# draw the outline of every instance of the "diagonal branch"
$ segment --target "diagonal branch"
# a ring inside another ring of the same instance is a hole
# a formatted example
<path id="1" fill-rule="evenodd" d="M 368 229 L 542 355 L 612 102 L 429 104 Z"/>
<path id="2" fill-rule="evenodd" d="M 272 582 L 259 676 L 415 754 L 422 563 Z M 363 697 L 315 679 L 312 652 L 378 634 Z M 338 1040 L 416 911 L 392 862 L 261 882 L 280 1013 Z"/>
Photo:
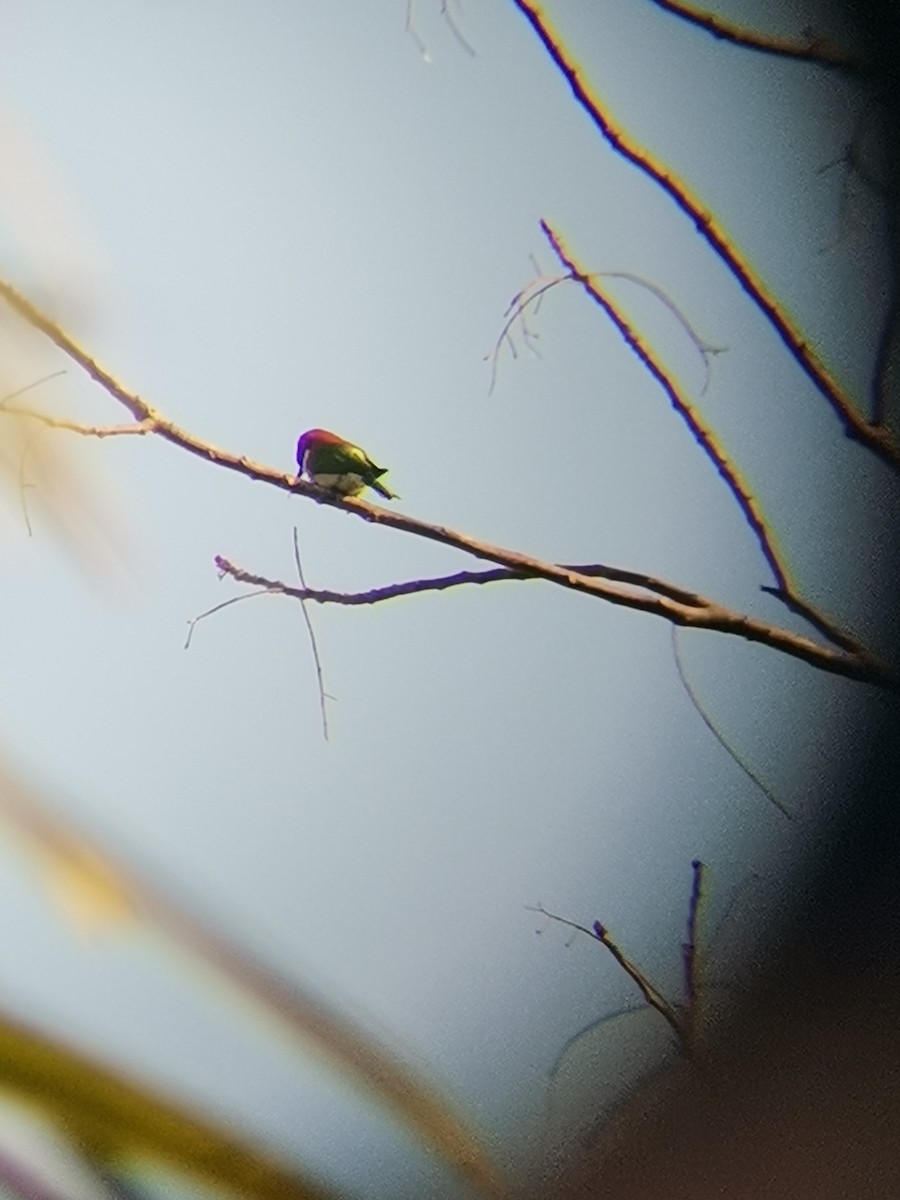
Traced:
<path id="1" fill-rule="evenodd" d="M 599 288 L 594 276 L 586 273 L 573 257 L 560 236 L 547 221 L 542 219 L 540 225 L 551 247 L 561 262 L 608 317 L 645 368 L 664 390 L 673 408 L 682 419 L 704 454 L 711 462 L 733 496 L 756 539 L 780 590 L 792 593 L 786 567 L 782 562 L 759 505 L 741 479 L 710 428 L 706 426 L 697 412 L 658 361 L 639 334 L 631 327 L 610 298 Z"/>
<path id="2" fill-rule="evenodd" d="M 900 470 L 900 447 L 887 427 L 871 425 L 856 409 L 852 400 L 793 323 L 783 306 L 770 292 L 749 263 L 733 244 L 713 214 L 702 206 L 671 168 L 657 161 L 649 151 L 630 138 L 623 128 L 615 122 L 591 88 L 560 35 L 553 28 L 541 5 L 528 0 L 512 0 L 532 27 L 550 57 L 567 81 L 574 95 L 612 149 L 653 181 L 693 223 L 700 235 L 725 265 L 770 324 L 792 357 L 834 411 L 847 436 L 859 442 L 895 470 Z"/>
<path id="3" fill-rule="evenodd" d="M 658 1011 L 672 1028 L 680 1044 L 683 1044 L 684 1036 L 680 1018 L 676 1009 L 619 947 L 602 924 L 598 920 L 589 928 L 552 912 L 538 904 L 530 911 L 536 911 L 552 920 L 584 933 L 605 946 L 625 972 L 638 987 L 647 1005 Z"/>
<path id="4" fill-rule="evenodd" d="M 680 591 L 664 581 L 643 577 L 658 595 L 616 589 L 602 579 L 494 547 L 481 547 L 460 535 L 454 535 L 447 543 L 510 564 L 504 571 L 464 572 L 438 578 L 407 581 L 358 593 L 344 593 L 325 590 L 302 589 L 247 571 L 219 555 L 214 559 L 218 570 L 233 577 L 236 581 L 302 600 L 356 606 L 372 604 L 426 591 L 439 591 L 466 584 L 485 584 L 508 580 L 543 579 L 618 604 L 660 616 L 678 626 L 704 628 L 747 638 L 802 660 L 819 669 L 893 689 L 899 685 L 891 669 L 868 651 L 853 654 L 823 646 L 805 637 L 725 607 L 698 594 L 689 593 L 690 600 L 673 599 L 669 593 Z M 421 523 L 378 509 L 370 519 L 380 520 L 382 513 L 409 525 L 413 532 Z"/>
<path id="5" fill-rule="evenodd" d="M 702 10 L 680 0 L 650 0 L 659 7 L 706 31 L 717 39 L 727 41 L 749 50 L 858 73 L 863 65 L 824 38 L 816 36 L 812 31 L 804 31 L 803 39 L 792 39 L 762 33 Z"/>

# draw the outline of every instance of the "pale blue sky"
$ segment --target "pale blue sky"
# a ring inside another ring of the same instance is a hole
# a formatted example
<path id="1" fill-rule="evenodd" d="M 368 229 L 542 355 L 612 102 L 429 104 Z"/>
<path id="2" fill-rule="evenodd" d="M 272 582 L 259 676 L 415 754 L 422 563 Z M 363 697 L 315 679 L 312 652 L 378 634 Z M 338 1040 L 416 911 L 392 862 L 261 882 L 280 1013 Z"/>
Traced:
<path id="1" fill-rule="evenodd" d="M 718 431 L 770 515 L 806 595 L 869 635 L 889 600 L 877 547 L 897 518 L 897 489 L 873 458 L 847 442 L 823 401 L 675 206 L 604 145 L 512 3 L 463 3 L 458 21 L 476 56 L 459 45 L 433 2 L 418 0 L 415 21 L 431 62 L 404 33 L 405 5 L 33 0 L 7 15 L 2 116 L 14 161 L 3 186 L 2 273 L 36 298 L 60 297 L 62 318 L 106 366 L 176 422 L 221 446 L 290 471 L 297 434 L 320 424 L 357 441 L 388 467 L 400 510 L 554 561 L 601 561 L 654 573 L 775 621 L 791 619 L 757 589 L 771 580 L 738 511 L 659 391 L 595 308 L 574 288 L 551 293 L 534 321 L 542 356 L 502 354 L 493 395 L 487 363 L 508 302 L 539 265 L 556 272 L 537 220 L 551 218 L 587 266 L 637 272 L 665 290 L 719 355 L 704 396 L 702 363 L 669 312 L 624 281 L 614 290 Z M 479 1125 L 504 1166 L 532 1162 L 544 1140 L 548 1069 L 568 1036 L 633 993 L 608 956 L 526 911 L 538 901 L 585 924 L 600 917 L 661 985 L 676 986 L 692 857 L 711 867 L 710 922 L 756 871 L 740 926 L 759 931 L 838 800 L 828 779 L 854 742 L 861 688 L 721 635 L 684 635 L 684 660 L 711 713 L 799 819 L 790 827 L 754 790 L 706 731 L 676 681 L 668 625 L 536 583 L 426 595 L 368 609 L 312 609 L 329 693 L 332 738 L 324 744 L 307 636 L 296 604 L 270 596 L 235 606 L 201 624 L 185 654 L 186 621 L 239 589 L 216 580 L 213 555 L 289 580 L 295 522 L 310 584 L 350 590 L 467 567 L 466 558 L 214 469 L 164 443 L 135 438 L 65 445 L 109 512 L 116 555 L 102 583 L 81 573 L 36 515 L 29 540 L 12 493 L 0 524 L 6 614 L 0 638 L 3 752 L 62 812 L 176 884 L 178 893 L 398 1046 Z M 882 294 L 877 203 L 857 186 L 841 226 L 839 170 L 818 172 L 845 147 L 861 103 L 840 76 L 719 44 L 640 0 L 547 4 L 619 118 L 680 173 L 723 222 L 840 377 L 864 398 Z M 421 1195 L 418 1152 L 379 1116 L 149 942 L 124 931 L 86 952 L 51 907 L 27 860 L 3 847 L 0 1002 L 247 1126 L 358 1195 Z M 31 399 L 84 420 L 118 422 L 123 413 L 73 369 Z M 590 1051 L 595 1106 L 630 1078 L 615 1049 L 625 1019 Z M 815 4 L 716 6 L 788 34 L 818 21 Z M 441 1175 L 430 1195 L 456 1195 L 454 1179 Z M 729 959 L 728 927 L 715 945 Z"/>

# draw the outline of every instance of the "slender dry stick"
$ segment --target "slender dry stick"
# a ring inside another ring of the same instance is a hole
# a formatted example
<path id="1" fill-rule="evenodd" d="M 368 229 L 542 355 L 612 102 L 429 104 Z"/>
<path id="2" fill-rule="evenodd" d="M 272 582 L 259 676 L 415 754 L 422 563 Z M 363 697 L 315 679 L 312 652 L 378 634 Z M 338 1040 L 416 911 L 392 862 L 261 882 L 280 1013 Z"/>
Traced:
<path id="1" fill-rule="evenodd" d="M 239 582 L 252 585 L 273 593 L 287 595 L 302 601 L 311 600 L 317 603 L 353 606 L 369 605 L 428 591 L 441 591 L 464 585 L 481 585 L 512 580 L 523 581 L 535 578 L 529 574 L 500 567 L 483 571 L 463 571 L 445 576 L 411 580 L 354 593 L 338 592 L 326 589 L 300 588 L 244 569 L 218 554 L 213 560 L 220 574 L 227 574 Z M 563 569 L 591 577 L 602 577 L 632 583 L 669 596 L 686 604 L 702 607 L 703 598 L 661 580 L 655 580 L 645 574 L 594 564 L 564 566 Z M 223 606 L 218 604 L 210 613 Z"/>
<path id="2" fill-rule="evenodd" d="M 305 599 L 301 599 L 301 609 L 308 632 L 316 674 L 324 741 L 329 740 L 326 700 L 326 693 L 324 687 L 322 667 L 312 623 L 307 610 Z M 297 527 L 293 526 L 293 546 L 295 563 L 302 590 L 307 591 L 299 550 L 298 533 Z"/>
<path id="3" fill-rule="evenodd" d="M 234 455 L 182 429 L 126 387 L 98 364 L 75 340 L 4 281 L 0 280 L 0 294 L 19 314 L 85 370 L 111 396 L 129 411 L 142 432 L 158 436 L 207 462 L 354 515 L 367 521 L 453 547 L 531 578 L 538 578 L 616 605 L 651 614 L 679 625 L 713 630 L 757 642 L 801 660 L 821 670 L 891 688 L 897 686 L 893 671 L 870 652 L 855 654 L 835 651 L 799 634 L 778 627 L 691 593 L 691 602 L 675 598 L 678 589 L 658 581 L 651 596 L 596 576 L 592 577 L 515 551 L 492 545 L 446 527 L 427 523 L 352 497 L 345 497 L 241 456 Z"/>
<path id="4" fill-rule="evenodd" d="M 888 428 L 872 426 L 857 412 L 851 399 L 793 323 L 785 310 L 734 245 L 715 216 L 701 205 L 672 169 L 657 161 L 651 153 L 627 135 L 623 127 L 616 123 L 585 79 L 575 60 L 543 11 L 543 6 L 528 0 L 511 0 L 532 27 L 550 57 L 567 81 L 574 95 L 612 149 L 650 178 L 694 224 L 698 232 L 721 260 L 769 322 L 792 357 L 826 400 L 841 423 L 847 436 L 859 442 L 896 471 L 900 468 L 900 448 Z"/>
<path id="5" fill-rule="evenodd" d="M 650 0 L 657 6 L 702 29 L 717 39 L 727 41 L 750 50 L 812 63 L 829 68 L 836 68 L 857 73 L 862 70 L 862 64 L 847 53 L 827 40 L 809 33 L 801 39 L 792 39 L 761 33 L 678 0 Z"/>
<path id="6" fill-rule="evenodd" d="M 0 411 L 15 411 L 8 408 L 11 402 L 30 391 L 35 389 L 45 383 L 65 375 L 67 370 L 61 369 L 50 373 L 15 390 L 0 400 Z"/>
<path id="7" fill-rule="evenodd" d="M 185 650 L 189 649 L 192 641 L 195 628 L 198 623 L 225 608 L 242 601 L 251 599 L 264 594 L 270 594 L 278 589 L 260 587 L 257 591 L 228 599 L 213 606 L 188 621 L 188 631 L 184 645 Z"/>
<path id="8" fill-rule="evenodd" d="M 766 799 L 770 803 L 780 811 L 783 816 L 792 822 L 793 814 L 777 797 L 774 793 L 753 770 L 731 745 L 709 715 L 689 680 L 686 673 L 679 645 L 676 628 L 672 626 L 672 645 L 675 664 L 680 682 L 692 705 L 709 731 L 730 757 Z"/>
<path id="9" fill-rule="evenodd" d="M 525 342 L 531 349 L 538 336 L 527 327 L 526 314 L 531 307 L 537 313 L 545 295 L 558 284 L 570 282 L 580 284 L 582 280 L 568 271 L 560 276 L 548 277 L 538 274 L 515 295 L 504 313 L 504 322 L 492 351 L 484 360 L 491 362 L 490 396 L 496 385 L 499 356 L 504 344 L 508 345 L 514 358 L 519 357 L 511 334 L 516 322 L 520 324 Z M 705 378 L 701 394 L 706 392 L 710 376 L 710 357 L 724 352 L 725 348 L 710 345 L 702 339 L 678 307 L 662 288 L 632 272 L 616 270 L 598 270 L 590 273 L 590 277 L 620 279 L 626 280 L 648 291 L 661 301 L 678 322 L 702 358 L 705 370 Z"/>

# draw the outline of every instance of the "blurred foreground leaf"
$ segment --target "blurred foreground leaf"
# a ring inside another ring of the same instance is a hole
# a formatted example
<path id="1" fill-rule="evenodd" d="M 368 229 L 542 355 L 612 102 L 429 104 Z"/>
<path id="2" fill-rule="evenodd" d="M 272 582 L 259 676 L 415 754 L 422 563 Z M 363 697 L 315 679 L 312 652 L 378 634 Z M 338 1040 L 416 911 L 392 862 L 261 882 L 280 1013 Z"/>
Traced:
<path id="1" fill-rule="evenodd" d="M 143 1086 L 127 1080 L 4 1014 L 0 1014 L 0 1087 L 48 1116 L 97 1168 L 112 1171 L 127 1168 L 136 1162 L 165 1163 L 196 1179 L 253 1200 L 335 1200 L 337 1194 L 279 1164 L 269 1152 L 257 1150 L 161 1098 Z"/>
<path id="2" fill-rule="evenodd" d="M 174 899 L 170 890 L 158 884 L 158 873 L 139 872 L 77 832 L 6 769 L 0 757 L 0 817 L 12 835 L 40 865 L 54 895 L 69 917 L 75 916 L 83 933 L 85 920 L 92 926 L 130 920 L 160 935 L 193 967 L 211 968 L 217 983 L 224 983 L 268 1015 L 275 1017 L 286 1032 L 312 1047 L 365 1088 L 377 1103 L 407 1123 L 431 1149 L 463 1176 L 482 1196 L 499 1197 L 505 1193 L 495 1168 L 479 1140 L 435 1089 L 390 1049 L 345 1018 L 296 979 L 286 977 Z"/>

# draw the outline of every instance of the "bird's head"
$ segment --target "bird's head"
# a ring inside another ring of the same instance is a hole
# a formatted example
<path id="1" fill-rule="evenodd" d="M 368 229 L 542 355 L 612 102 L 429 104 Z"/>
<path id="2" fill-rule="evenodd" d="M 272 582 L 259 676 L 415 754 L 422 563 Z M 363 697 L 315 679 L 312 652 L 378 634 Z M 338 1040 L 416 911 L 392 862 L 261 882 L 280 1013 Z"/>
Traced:
<path id="1" fill-rule="evenodd" d="M 309 449 L 318 445 L 336 445 L 343 444 L 343 439 L 331 432 L 320 428 L 315 428 L 302 433 L 297 443 L 296 454 L 297 465 L 302 469 L 304 457 Z"/>

